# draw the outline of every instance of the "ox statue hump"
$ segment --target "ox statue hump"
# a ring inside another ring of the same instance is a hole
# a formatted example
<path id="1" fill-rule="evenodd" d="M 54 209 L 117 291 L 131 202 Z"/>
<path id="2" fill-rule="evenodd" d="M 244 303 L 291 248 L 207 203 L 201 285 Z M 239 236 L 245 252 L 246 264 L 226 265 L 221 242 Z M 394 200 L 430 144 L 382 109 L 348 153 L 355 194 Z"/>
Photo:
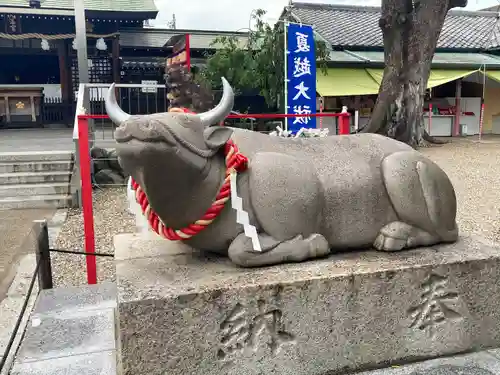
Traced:
<path id="1" fill-rule="evenodd" d="M 163 226 L 170 228 L 194 228 L 207 222 L 200 219 L 213 205 L 227 179 L 225 147 L 231 141 L 248 160 L 248 168 L 237 175 L 237 189 L 250 223 L 255 227 L 262 248 L 256 252 L 230 204 L 226 204 L 204 230 L 185 239 L 186 243 L 196 249 L 224 254 L 239 266 L 250 267 L 300 261 L 325 256 L 333 252 L 374 247 L 381 251 L 392 251 L 456 241 L 458 237 L 456 221 L 456 198 L 453 186 L 443 170 L 427 158 L 404 143 L 376 134 L 362 134 L 303 139 L 275 137 L 247 130 L 217 126 L 232 110 L 234 99 L 233 89 L 223 78 L 223 97 L 215 108 L 205 113 L 193 114 L 180 111 L 137 116 L 128 115 L 118 106 L 112 86 L 106 99 L 106 110 L 111 119 L 118 127 L 115 132 L 117 152 L 121 164 L 146 195 L 148 202 L 146 216 L 154 210 Z"/>

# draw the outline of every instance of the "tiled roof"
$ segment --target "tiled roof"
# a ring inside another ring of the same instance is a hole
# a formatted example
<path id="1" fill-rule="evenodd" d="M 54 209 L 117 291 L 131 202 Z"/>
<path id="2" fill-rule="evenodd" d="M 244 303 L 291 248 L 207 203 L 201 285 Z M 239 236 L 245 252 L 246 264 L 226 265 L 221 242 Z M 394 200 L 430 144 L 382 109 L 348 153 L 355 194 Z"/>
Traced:
<path id="1" fill-rule="evenodd" d="M 172 36 L 182 34 L 190 34 L 190 46 L 194 49 L 211 49 L 215 48 L 211 44 L 217 37 L 224 36 L 237 36 L 242 46 L 246 43 L 248 34 L 244 33 L 213 31 L 189 30 L 180 30 L 149 28 L 145 28 L 141 29 L 120 29 L 120 45 L 124 47 L 155 48 L 163 48 L 165 44 Z"/>
<path id="2" fill-rule="evenodd" d="M 120 32 L 120 45 L 123 47 L 154 48 L 162 48 L 167 40 L 169 38 L 173 35 L 165 32 L 159 31 L 156 29 L 146 29 L 137 29 L 133 30 L 121 29 Z"/>
<path id="3" fill-rule="evenodd" d="M 86 10 L 99 11 L 136 12 L 157 12 L 157 9 L 153 0 L 84 0 L 85 8 Z M 41 0 L 41 8 L 44 9 L 50 8 L 51 9 L 63 9 L 74 10 L 74 0 Z M 12 7 L 29 8 L 29 0 L 0 0 L 0 7 Z M 36 8 L 32 10 L 36 13 Z"/>
<path id="4" fill-rule="evenodd" d="M 140 57 L 127 57 L 123 58 L 121 63 L 122 69 L 135 69 L 140 70 L 155 69 L 164 69 L 166 62 L 166 58 L 160 58 L 152 57 L 148 58 Z M 206 59 L 202 58 L 191 58 L 191 66 L 201 66 L 206 65 Z"/>
<path id="5" fill-rule="evenodd" d="M 164 68 L 165 64 L 165 59 L 152 59 L 148 60 L 136 58 L 136 59 L 128 58 L 123 60 L 121 65 L 123 69 L 137 69 L 141 70 L 152 69 L 157 69 Z"/>
<path id="6" fill-rule="evenodd" d="M 478 69 L 485 65 L 489 68 L 500 68 L 500 57 L 489 54 L 481 53 L 453 52 L 436 52 L 433 58 L 432 65 L 435 67 L 442 65 L 450 67 L 467 68 L 471 68 Z M 330 55 L 330 62 L 334 63 L 351 65 L 356 64 L 363 64 L 367 66 L 371 66 L 384 65 L 384 51 L 352 51 L 346 50 L 344 51 L 334 51 Z"/>
<path id="7" fill-rule="evenodd" d="M 301 3 L 293 3 L 291 11 L 293 16 L 300 22 L 314 25 L 317 32 L 333 46 L 342 47 L 383 47 L 382 33 L 378 25 L 380 15 L 380 7 L 360 7 L 340 5 Z M 500 25 L 497 12 L 490 12 L 480 11 L 470 12 L 459 10 L 453 10 L 448 13 L 438 43 L 438 48 L 449 49 L 486 49 L 500 46 Z"/>

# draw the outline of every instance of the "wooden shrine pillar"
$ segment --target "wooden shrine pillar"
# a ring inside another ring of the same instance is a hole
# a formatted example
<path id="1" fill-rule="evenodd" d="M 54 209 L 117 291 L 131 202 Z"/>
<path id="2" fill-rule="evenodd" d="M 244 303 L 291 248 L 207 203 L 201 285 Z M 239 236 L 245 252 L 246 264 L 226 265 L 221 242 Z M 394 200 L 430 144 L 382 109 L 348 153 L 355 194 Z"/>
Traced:
<path id="1" fill-rule="evenodd" d="M 68 51 L 68 46 L 66 40 L 60 40 L 57 45 L 59 63 L 60 79 L 62 100 L 67 102 L 70 98 L 70 94 L 69 96 L 70 90 L 71 82 L 69 74 L 69 60 L 70 62 Z"/>
<path id="2" fill-rule="evenodd" d="M 113 80 L 115 83 L 119 83 L 121 78 L 120 54 L 120 52 L 119 35 L 118 35 L 113 38 L 112 43 L 112 62 Z"/>
<path id="3" fill-rule="evenodd" d="M 67 125 L 71 125 L 73 114 L 71 113 L 73 109 L 72 103 L 73 99 L 72 91 L 71 69 L 70 68 L 71 60 L 69 54 L 69 44 L 68 40 L 60 40 L 57 45 L 59 64 L 60 77 L 61 93 L 63 109 L 64 120 Z"/>

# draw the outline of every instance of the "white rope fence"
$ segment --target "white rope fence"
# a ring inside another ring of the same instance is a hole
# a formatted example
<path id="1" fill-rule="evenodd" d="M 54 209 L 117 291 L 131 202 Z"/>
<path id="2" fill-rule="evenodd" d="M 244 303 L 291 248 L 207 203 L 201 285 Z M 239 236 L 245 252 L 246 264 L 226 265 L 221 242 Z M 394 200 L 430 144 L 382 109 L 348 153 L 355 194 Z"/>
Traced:
<path id="1" fill-rule="evenodd" d="M 17 34 L 12 34 L 0 33 L 0 38 L 12 40 L 37 39 L 53 40 L 70 39 L 74 39 L 76 36 L 76 34 L 55 34 L 55 35 L 35 33 Z M 100 39 L 101 38 L 108 38 L 116 36 L 120 34 L 119 32 L 116 32 L 108 34 L 98 34 L 86 33 L 87 37 Z"/>
<path id="2" fill-rule="evenodd" d="M 291 131 L 283 130 L 280 126 L 276 126 L 276 131 L 274 131 L 268 135 L 272 136 L 276 136 L 288 138 L 308 138 L 321 137 L 325 137 L 329 135 L 329 129 L 327 128 L 322 129 L 312 128 L 301 128 L 295 135 L 295 137 Z"/>

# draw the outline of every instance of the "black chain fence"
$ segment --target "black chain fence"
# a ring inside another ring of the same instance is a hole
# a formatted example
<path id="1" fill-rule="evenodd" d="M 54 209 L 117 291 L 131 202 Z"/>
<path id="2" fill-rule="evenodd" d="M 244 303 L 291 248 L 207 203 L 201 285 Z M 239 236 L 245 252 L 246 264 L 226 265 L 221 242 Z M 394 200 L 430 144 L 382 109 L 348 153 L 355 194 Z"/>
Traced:
<path id="1" fill-rule="evenodd" d="M 34 293 L 36 283 L 38 280 L 38 291 L 37 296 L 42 290 L 53 289 L 53 278 L 50 254 L 54 252 L 66 254 L 70 256 L 89 256 L 108 257 L 113 258 L 114 254 L 100 253 L 90 253 L 78 251 L 58 249 L 52 249 L 49 245 L 49 237 L 47 224 L 46 220 L 36 220 L 34 224 L 32 231 L 35 237 L 34 249 L 36 256 L 36 263 L 21 310 L 18 315 L 11 334 L 6 346 L 0 362 L 0 374 L 8 364 L 8 360 L 13 351 L 18 351 L 14 344 L 24 318 L 28 309 L 29 302 Z"/>

